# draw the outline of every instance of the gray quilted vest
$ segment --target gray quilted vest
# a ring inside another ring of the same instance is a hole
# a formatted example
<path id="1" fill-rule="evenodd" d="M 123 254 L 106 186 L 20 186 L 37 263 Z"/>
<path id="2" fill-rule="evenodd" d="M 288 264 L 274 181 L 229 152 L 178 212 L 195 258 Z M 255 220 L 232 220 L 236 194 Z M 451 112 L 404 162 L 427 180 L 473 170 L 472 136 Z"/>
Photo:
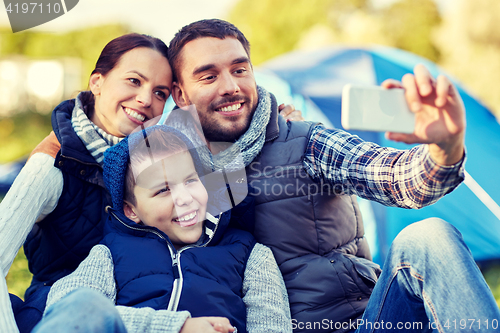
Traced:
<path id="1" fill-rule="evenodd" d="M 361 214 L 354 196 L 346 195 L 330 184 L 318 184 L 311 179 L 303 167 L 303 159 L 314 123 L 307 122 L 286 122 L 274 109 L 266 132 L 266 142 L 260 154 L 247 168 L 247 180 L 255 200 L 255 222 L 254 235 L 258 242 L 265 244 L 271 248 L 285 280 L 290 302 L 294 332 L 341 332 L 348 331 L 349 323 L 362 315 L 380 271 L 380 267 L 372 262 L 368 244 L 365 238 Z"/>

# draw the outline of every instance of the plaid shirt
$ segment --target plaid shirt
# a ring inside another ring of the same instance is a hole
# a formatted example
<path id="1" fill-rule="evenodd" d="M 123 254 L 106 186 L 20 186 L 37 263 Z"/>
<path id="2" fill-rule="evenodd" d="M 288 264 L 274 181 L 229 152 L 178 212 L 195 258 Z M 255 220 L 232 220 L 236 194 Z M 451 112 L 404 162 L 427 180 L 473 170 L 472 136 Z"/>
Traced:
<path id="1" fill-rule="evenodd" d="M 388 206 L 396 206 L 406 208 L 421 208 L 434 202 L 457 187 L 464 180 L 464 165 L 465 157 L 457 164 L 450 166 L 442 166 L 435 163 L 430 156 L 427 145 L 420 145 L 408 150 L 381 147 L 373 143 L 363 141 L 358 137 L 338 129 L 326 129 L 322 126 L 316 126 L 312 131 L 304 159 L 304 166 L 309 175 L 317 182 L 327 182 L 336 193 L 349 194 L 355 194 L 363 198 L 376 201 Z"/>

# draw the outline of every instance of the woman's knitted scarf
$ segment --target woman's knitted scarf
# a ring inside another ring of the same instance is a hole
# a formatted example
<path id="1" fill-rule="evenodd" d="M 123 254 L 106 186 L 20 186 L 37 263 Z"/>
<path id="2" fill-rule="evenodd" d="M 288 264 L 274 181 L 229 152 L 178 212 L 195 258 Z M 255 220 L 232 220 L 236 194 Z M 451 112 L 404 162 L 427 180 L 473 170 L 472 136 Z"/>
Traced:
<path id="1" fill-rule="evenodd" d="M 78 137 L 82 140 L 87 149 L 99 165 L 103 166 L 104 153 L 108 148 L 120 142 L 123 138 L 117 137 L 109 134 L 91 122 L 84 110 L 85 108 L 81 101 L 81 96 L 91 92 L 84 91 L 79 94 L 75 100 L 75 106 L 73 110 L 71 120 L 73 128 Z"/>

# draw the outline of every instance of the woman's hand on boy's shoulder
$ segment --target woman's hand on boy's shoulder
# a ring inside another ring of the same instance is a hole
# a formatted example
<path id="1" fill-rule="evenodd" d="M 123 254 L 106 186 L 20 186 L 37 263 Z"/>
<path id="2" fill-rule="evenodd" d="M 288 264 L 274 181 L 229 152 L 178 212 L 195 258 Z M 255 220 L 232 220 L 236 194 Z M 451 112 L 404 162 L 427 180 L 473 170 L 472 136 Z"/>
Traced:
<path id="1" fill-rule="evenodd" d="M 224 333 L 231 333 L 235 331 L 235 329 L 230 323 L 228 319 L 224 317 L 198 317 L 196 318 L 191 318 L 187 319 L 180 332 L 181 333 L 196 333 L 200 332 L 207 333 L 217 333 L 215 332 Z"/>
<path id="2" fill-rule="evenodd" d="M 306 120 L 302 117 L 302 112 L 299 110 L 295 110 L 295 109 L 294 105 L 288 104 L 290 105 L 280 104 L 278 108 L 280 112 L 280 116 L 281 115 L 288 121 L 302 121 Z"/>

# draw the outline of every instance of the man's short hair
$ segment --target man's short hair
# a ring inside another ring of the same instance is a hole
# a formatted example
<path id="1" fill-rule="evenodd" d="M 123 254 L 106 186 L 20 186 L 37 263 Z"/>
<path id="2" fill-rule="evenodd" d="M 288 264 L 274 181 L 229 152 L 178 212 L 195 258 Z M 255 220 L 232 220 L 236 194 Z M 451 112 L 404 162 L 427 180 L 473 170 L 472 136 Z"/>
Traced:
<path id="1" fill-rule="evenodd" d="M 147 149 L 142 145 L 137 146 L 130 151 L 130 158 L 127 166 L 127 170 L 125 180 L 124 199 L 134 205 L 137 205 L 134 193 L 134 188 L 136 184 L 136 179 L 133 170 L 134 165 L 137 165 L 141 163 L 152 161 L 152 159 L 158 161 L 157 157 L 160 155 L 162 158 L 179 153 L 189 151 L 185 142 L 175 134 L 170 132 L 165 132 L 161 130 L 157 130 L 150 133 L 147 137 Z"/>
<path id="2" fill-rule="evenodd" d="M 184 46 L 189 42 L 196 39 L 204 37 L 213 37 L 221 39 L 228 37 L 236 38 L 242 45 L 250 60 L 250 45 L 248 41 L 241 31 L 232 24 L 226 21 L 218 19 L 207 19 L 195 22 L 185 26 L 179 30 L 171 41 L 169 46 L 168 53 L 169 60 L 173 71 L 173 80 L 180 82 L 181 52 Z"/>

